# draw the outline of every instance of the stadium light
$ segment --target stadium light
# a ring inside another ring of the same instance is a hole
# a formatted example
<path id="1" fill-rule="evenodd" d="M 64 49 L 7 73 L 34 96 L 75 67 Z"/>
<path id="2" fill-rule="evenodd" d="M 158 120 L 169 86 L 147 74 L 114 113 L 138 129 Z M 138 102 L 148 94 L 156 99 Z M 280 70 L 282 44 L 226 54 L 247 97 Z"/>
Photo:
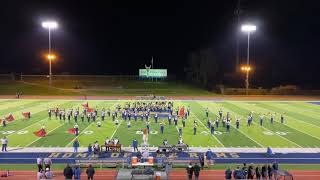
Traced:
<path id="1" fill-rule="evenodd" d="M 245 82 L 246 88 L 246 95 L 248 95 L 249 83 L 249 72 L 251 69 L 249 65 L 249 61 L 250 47 L 250 33 L 255 32 L 257 28 L 256 27 L 255 25 L 249 24 L 245 24 L 243 25 L 242 25 L 241 29 L 242 31 L 247 33 L 248 37 L 248 41 L 247 45 L 248 43 L 247 50 L 247 62 L 246 67 L 247 68 L 241 69 L 246 71 L 246 78 Z"/>
<path id="2" fill-rule="evenodd" d="M 56 57 L 54 54 L 48 54 L 47 57 L 48 60 L 51 61 L 57 58 Z"/>
<path id="3" fill-rule="evenodd" d="M 55 21 L 45 21 L 43 22 L 42 23 L 42 27 L 46 29 L 48 29 L 49 42 L 48 53 L 48 57 L 47 57 L 49 61 L 49 84 L 51 87 L 52 81 L 52 74 L 51 61 L 56 57 L 52 55 L 51 54 L 51 30 L 54 29 L 58 28 L 58 23 Z M 53 56 L 51 57 L 49 59 L 49 56 Z"/>

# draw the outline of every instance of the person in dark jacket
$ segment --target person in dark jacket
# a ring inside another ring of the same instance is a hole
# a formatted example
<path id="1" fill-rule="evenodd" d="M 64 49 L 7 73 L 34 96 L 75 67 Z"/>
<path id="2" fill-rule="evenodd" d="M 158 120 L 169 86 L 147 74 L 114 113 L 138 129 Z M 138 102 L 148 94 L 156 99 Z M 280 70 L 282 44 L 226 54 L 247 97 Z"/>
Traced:
<path id="1" fill-rule="evenodd" d="M 248 177 L 246 178 L 250 179 L 254 179 L 255 171 L 253 164 L 250 164 L 248 168 Z"/>
<path id="2" fill-rule="evenodd" d="M 74 179 L 76 180 L 80 180 L 81 178 L 81 170 L 79 165 L 76 165 L 73 170 L 74 175 Z"/>
<path id="3" fill-rule="evenodd" d="M 245 180 L 248 176 L 248 166 L 247 168 L 246 163 L 243 163 L 242 171 L 243 171 L 244 178 Z"/>
<path id="4" fill-rule="evenodd" d="M 68 163 L 64 169 L 63 173 L 66 180 L 72 179 L 73 175 L 73 170 L 72 169 L 69 165 Z"/>
<path id="5" fill-rule="evenodd" d="M 195 165 L 193 167 L 194 172 L 195 176 L 195 180 L 198 180 L 199 178 L 201 168 L 200 167 L 196 162 Z"/>
<path id="6" fill-rule="evenodd" d="M 199 156 L 199 161 L 201 166 L 201 170 L 203 170 L 204 166 L 204 155 L 203 154 Z"/>
<path id="7" fill-rule="evenodd" d="M 95 171 L 91 164 L 89 164 L 88 169 L 87 167 L 86 173 L 88 177 L 88 180 L 93 180 L 93 179 L 95 172 Z"/>
<path id="8" fill-rule="evenodd" d="M 256 179 L 260 179 L 261 177 L 261 168 L 258 166 L 257 166 L 255 171 L 256 173 Z"/>
<path id="9" fill-rule="evenodd" d="M 232 178 L 232 169 L 231 171 L 230 167 L 228 167 L 225 172 L 225 179 L 227 180 L 231 180 Z"/>
<path id="10" fill-rule="evenodd" d="M 271 165 L 268 165 L 267 169 L 268 171 L 269 180 L 272 180 L 273 172 L 273 167 L 272 169 Z"/>
<path id="11" fill-rule="evenodd" d="M 194 171 L 193 168 L 192 164 L 190 162 L 186 169 L 188 176 L 189 180 L 192 180 L 193 172 Z"/>
<path id="12" fill-rule="evenodd" d="M 263 167 L 262 165 L 261 171 L 262 179 L 265 180 L 266 180 L 267 176 L 267 167 L 265 164 Z"/>
<path id="13" fill-rule="evenodd" d="M 244 179 L 244 175 L 242 169 L 241 171 L 240 166 L 236 166 L 238 167 L 234 170 L 233 175 L 235 179 Z"/>

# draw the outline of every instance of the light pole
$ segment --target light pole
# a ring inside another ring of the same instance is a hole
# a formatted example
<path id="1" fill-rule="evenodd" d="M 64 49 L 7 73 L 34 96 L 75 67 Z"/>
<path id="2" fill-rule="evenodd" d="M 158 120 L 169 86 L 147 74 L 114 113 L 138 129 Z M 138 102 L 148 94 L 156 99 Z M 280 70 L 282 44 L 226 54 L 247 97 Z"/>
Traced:
<path id="1" fill-rule="evenodd" d="M 51 61 L 55 59 L 55 56 L 51 54 L 51 30 L 56 29 L 58 26 L 57 22 L 53 21 L 46 21 L 42 22 L 42 28 L 48 29 L 48 36 L 49 44 L 48 51 L 48 55 L 47 57 L 49 61 L 49 86 L 53 85 L 52 84 L 52 76 L 51 63 L 52 63 Z"/>
<path id="2" fill-rule="evenodd" d="M 249 59 L 250 55 L 249 57 L 250 49 L 250 33 L 256 31 L 256 26 L 251 24 L 244 24 L 246 25 L 242 25 L 241 29 L 242 31 L 247 33 L 248 34 L 247 53 L 247 62 L 246 64 L 248 68 L 247 67 L 246 74 L 246 78 L 245 82 L 246 88 L 246 95 L 248 95 L 249 83 L 249 72 L 251 68 L 250 69 L 249 63 Z M 242 70 L 244 70 L 243 68 Z"/>

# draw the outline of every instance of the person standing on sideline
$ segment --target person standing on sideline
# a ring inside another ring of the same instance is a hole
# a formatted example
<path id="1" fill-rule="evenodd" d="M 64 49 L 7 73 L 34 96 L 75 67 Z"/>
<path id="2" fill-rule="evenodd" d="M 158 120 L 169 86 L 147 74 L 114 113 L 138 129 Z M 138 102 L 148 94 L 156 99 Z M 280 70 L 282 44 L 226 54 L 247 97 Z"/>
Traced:
<path id="1" fill-rule="evenodd" d="M 225 172 L 225 179 L 227 180 L 231 180 L 232 178 L 232 169 L 231 171 L 230 167 L 228 167 Z"/>
<path id="2" fill-rule="evenodd" d="M 2 148 L 2 152 L 7 152 L 7 148 L 8 140 L 6 136 L 4 136 L 1 140 Z"/>
<path id="3" fill-rule="evenodd" d="M 75 139 L 73 143 L 73 145 L 74 153 L 78 153 L 79 142 L 78 139 Z"/>
<path id="4" fill-rule="evenodd" d="M 95 171 L 91 164 L 90 163 L 86 171 L 87 177 L 88 175 L 88 180 L 93 180 L 93 177 L 95 173 Z"/>
<path id="5" fill-rule="evenodd" d="M 194 172 L 195 176 L 195 180 L 199 180 L 200 170 L 201 170 L 199 165 L 196 163 L 195 164 L 193 167 Z"/>
<path id="6" fill-rule="evenodd" d="M 73 170 L 74 178 L 76 180 L 80 180 L 81 176 L 81 170 L 79 165 L 76 165 Z"/>
<path id="7" fill-rule="evenodd" d="M 88 156 L 90 160 L 92 156 L 93 151 L 92 153 L 92 145 L 90 143 L 88 146 Z"/>
<path id="8" fill-rule="evenodd" d="M 135 139 L 134 138 L 132 145 L 133 149 L 134 147 L 134 152 L 137 151 L 138 151 L 138 141 Z"/>
<path id="9" fill-rule="evenodd" d="M 44 159 L 45 170 L 48 171 L 46 169 L 52 170 L 51 169 L 52 162 L 51 158 L 47 157 L 45 158 Z"/>
<path id="10" fill-rule="evenodd" d="M 191 180 L 192 180 L 193 172 L 193 167 L 191 163 L 190 162 L 186 169 L 188 175 L 188 179 Z"/>
<path id="11" fill-rule="evenodd" d="M 73 176 L 73 171 L 69 164 L 68 163 L 64 169 L 63 174 L 66 180 L 71 180 Z"/>
<path id="12" fill-rule="evenodd" d="M 37 158 L 37 162 L 38 172 L 42 171 L 43 169 L 43 161 L 41 157 L 41 156 Z"/>

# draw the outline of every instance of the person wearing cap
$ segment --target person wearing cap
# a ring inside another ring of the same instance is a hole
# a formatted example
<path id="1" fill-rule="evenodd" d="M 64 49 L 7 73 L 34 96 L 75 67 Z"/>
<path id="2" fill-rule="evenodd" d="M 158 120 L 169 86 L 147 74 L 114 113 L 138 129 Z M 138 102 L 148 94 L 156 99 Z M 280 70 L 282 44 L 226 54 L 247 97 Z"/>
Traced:
<path id="1" fill-rule="evenodd" d="M 210 150 L 212 149 L 208 149 L 208 151 L 206 153 L 206 158 L 208 161 L 208 165 L 210 166 L 213 162 L 213 157 L 214 155 L 212 151 Z"/>
<path id="2" fill-rule="evenodd" d="M 45 157 L 47 158 L 44 158 L 44 162 L 45 168 L 46 170 L 48 167 L 49 171 L 52 164 L 52 162 L 50 158 L 49 157 Z"/>

